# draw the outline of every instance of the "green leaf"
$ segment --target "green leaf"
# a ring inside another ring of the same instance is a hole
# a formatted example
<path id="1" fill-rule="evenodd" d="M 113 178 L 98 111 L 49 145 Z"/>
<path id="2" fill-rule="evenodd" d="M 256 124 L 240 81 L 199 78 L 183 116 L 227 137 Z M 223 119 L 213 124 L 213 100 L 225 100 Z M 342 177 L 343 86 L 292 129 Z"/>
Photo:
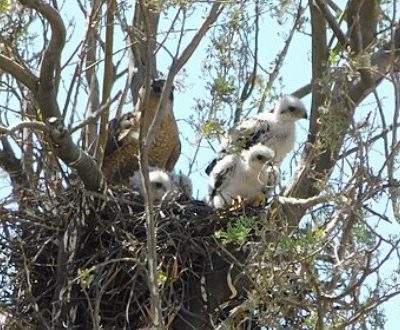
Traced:
<path id="1" fill-rule="evenodd" d="M 228 223 L 226 231 L 218 231 L 215 233 L 215 237 L 222 240 L 223 244 L 234 243 L 241 245 L 245 243 L 254 225 L 254 218 L 241 217 L 234 222 Z"/>
<path id="2" fill-rule="evenodd" d="M 157 273 L 157 284 L 160 286 L 166 283 L 167 279 L 167 277 L 166 273 L 160 270 L 158 270 Z"/>
<path id="3" fill-rule="evenodd" d="M 0 0 L 0 13 L 4 13 L 9 10 L 10 6 L 9 0 Z"/>
<path id="4" fill-rule="evenodd" d="M 87 269 L 78 269 L 78 274 L 80 281 L 82 287 L 87 288 L 88 288 L 93 281 L 94 277 L 94 275 L 89 273 L 91 272 L 86 268 Z"/>

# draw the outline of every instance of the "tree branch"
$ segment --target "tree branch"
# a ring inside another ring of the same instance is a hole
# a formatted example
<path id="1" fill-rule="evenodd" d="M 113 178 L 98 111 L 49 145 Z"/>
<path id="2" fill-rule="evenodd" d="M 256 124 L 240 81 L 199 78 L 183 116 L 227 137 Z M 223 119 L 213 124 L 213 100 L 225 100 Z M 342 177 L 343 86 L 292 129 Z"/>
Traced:
<path id="1" fill-rule="evenodd" d="M 19 191 L 19 186 L 26 186 L 27 182 L 27 177 L 24 172 L 20 159 L 17 158 L 5 136 L 1 136 L 0 141 L 2 146 L 2 150 L 0 150 L 0 166 L 10 177 L 13 187 L 14 193 Z"/>
<path id="2" fill-rule="evenodd" d="M 236 108 L 234 114 L 234 119 L 233 123 L 236 124 L 240 121 L 242 114 L 244 102 L 249 98 L 254 89 L 255 84 L 257 76 L 258 59 L 259 37 L 259 31 L 260 31 L 259 27 L 260 5 L 259 0 L 256 0 L 255 5 L 255 24 L 254 22 L 255 27 L 254 54 L 254 59 L 253 68 L 251 74 L 248 76 L 243 88 L 239 99 L 236 105 Z"/>
<path id="3" fill-rule="evenodd" d="M 346 12 L 346 17 L 348 30 L 347 37 L 350 43 L 351 51 L 357 54 L 361 52 L 371 44 L 374 40 L 380 14 L 380 8 L 377 0 L 350 0 L 347 5 Z"/>
<path id="4" fill-rule="evenodd" d="M 49 23 L 52 31 L 50 41 L 45 51 L 41 65 L 39 83 L 37 93 L 34 94 L 38 101 L 44 120 L 54 116 L 57 117 L 62 117 L 56 100 L 57 89 L 55 88 L 58 84 L 56 79 L 59 75 L 61 53 L 64 47 L 66 36 L 65 28 L 61 17 L 57 11 L 49 5 L 39 0 L 20 0 L 21 4 L 28 8 L 34 9 L 44 17 Z"/>
<path id="5" fill-rule="evenodd" d="M 97 62 L 96 56 L 97 46 L 97 42 L 99 35 L 99 25 L 101 21 L 101 10 L 102 0 L 94 0 L 92 8 L 89 16 L 85 42 L 85 57 L 87 70 L 85 70 L 87 83 L 89 87 L 89 96 L 85 111 L 85 117 L 89 117 L 93 115 L 100 106 L 100 99 L 99 84 L 94 64 Z M 98 133 L 98 122 L 92 122 L 84 129 L 83 134 L 84 147 L 92 156 L 95 154 L 96 144 Z M 83 61 L 79 64 L 83 66 Z"/>
<path id="6" fill-rule="evenodd" d="M 146 252 L 148 275 L 148 287 L 150 292 L 151 310 L 151 318 L 153 327 L 157 329 L 165 329 L 163 318 L 161 300 L 157 278 L 157 271 L 158 261 L 156 227 L 156 214 L 154 211 L 152 193 L 150 188 L 149 171 L 149 163 L 148 154 L 151 143 L 147 137 L 147 133 L 145 130 L 145 122 L 147 113 L 146 109 L 149 99 L 149 90 L 151 78 L 154 78 L 156 60 L 154 52 L 155 42 L 155 31 L 153 30 L 157 25 L 159 13 L 154 14 L 150 14 L 151 8 L 142 0 L 137 3 L 135 15 L 139 19 L 135 22 L 140 25 L 145 36 L 145 39 L 139 51 L 142 58 L 140 58 L 141 68 L 145 74 L 137 77 L 145 81 L 143 85 L 147 87 L 145 93 L 142 105 L 139 127 L 139 166 L 142 183 L 146 218 L 146 229 L 147 235 Z M 157 117 L 160 111 L 160 105 L 158 105 L 158 109 L 155 115 Z M 150 16 L 156 19 L 155 22 L 153 20 L 149 21 Z M 133 83 L 138 82 L 138 79 L 133 78 Z M 169 91 L 172 88 L 172 82 Z M 165 94 L 165 85 L 163 92 Z"/>
<path id="7" fill-rule="evenodd" d="M 102 173 L 98 169 L 94 160 L 85 152 L 76 145 L 72 140 L 68 130 L 63 125 L 62 119 L 56 117 L 52 117 L 46 121 L 50 131 L 49 135 L 53 144 L 55 154 L 65 162 L 69 166 L 77 170 L 78 174 L 88 190 L 97 191 L 106 189 L 105 182 Z"/>
<path id="8" fill-rule="evenodd" d="M 383 138 L 389 134 L 391 132 L 400 128 L 400 123 L 397 123 L 394 127 L 393 124 L 392 124 L 388 126 L 384 129 L 378 134 L 373 136 L 366 141 L 369 144 L 371 144 L 382 138 Z M 361 147 L 357 146 L 344 151 L 342 154 L 339 155 L 338 159 L 343 159 L 355 152 Z"/>
<path id="9" fill-rule="evenodd" d="M 172 64 L 165 83 L 155 115 L 147 133 L 145 132 L 142 124 L 146 115 L 145 111 L 141 118 L 141 127 L 139 133 L 140 146 L 139 155 L 139 162 L 144 193 L 148 239 L 147 244 L 149 288 L 151 295 L 151 302 L 153 316 L 152 320 L 155 327 L 163 327 L 163 323 L 161 303 L 157 282 L 157 254 L 156 247 L 157 239 L 155 233 L 155 217 L 151 198 L 151 194 L 148 173 L 148 148 L 152 143 L 159 127 L 163 112 L 167 109 L 166 105 L 172 88 L 174 78 L 191 56 L 208 30 L 216 20 L 221 12 L 222 4 L 216 1 L 212 7 L 208 16 L 196 34 L 183 51 L 179 58 Z M 146 67 L 146 81 L 144 85 L 150 87 L 150 77 L 152 76 L 151 67 Z M 154 56 L 152 51 L 152 43 L 146 49 L 146 57 L 148 62 Z M 151 27 L 144 21 L 147 44 L 151 35 Z M 141 0 L 140 5 L 142 12 L 143 18 L 145 21 L 148 17 L 143 9 L 147 7 Z M 148 92 L 146 92 L 143 103 L 147 104 Z"/>
<path id="10" fill-rule="evenodd" d="M 62 119 L 56 97 L 57 93 L 56 86 L 56 77 L 58 74 L 61 53 L 65 43 L 65 28 L 61 17 L 57 11 L 49 5 L 39 0 L 20 0 L 21 4 L 28 8 L 34 9 L 44 17 L 49 23 L 52 31 L 50 41 L 45 50 L 41 66 L 39 82 L 37 88 L 31 89 L 39 105 L 43 117 L 43 121 L 47 123 L 50 130 L 49 135 L 54 146 L 54 151 L 57 157 L 61 158 L 67 165 L 76 169 L 86 188 L 94 191 L 107 189 L 101 172 L 92 158 L 84 152 L 72 141 L 72 137 L 65 128 Z"/>
<path id="11" fill-rule="evenodd" d="M 303 86 L 299 88 L 295 91 L 291 93 L 294 96 L 299 97 L 297 98 L 302 98 L 311 93 L 312 89 L 312 84 L 310 83 L 308 84 Z"/>
<path id="12" fill-rule="evenodd" d="M 4 55 L 0 54 L 0 68 L 4 71 L 10 74 L 17 80 L 24 84 L 27 88 L 34 92 L 36 91 L 38 79 L 35 75 L 26 68 L 22 66 L 15 61 L 9 58 Z"/>
<path id="13" fill-rule="evenodd" d="M 302 163 L 284 193 L 286 197 L 307 198 L 319 194 L 321 187 L 320 183 L 325 181 L 330 173 L 339 156 L 340 149 L 349 126 L 356 107 L 365 97 L 377 87 L 384 78 L 384 75 L 393 68 L 393 61 L 399 58 L 400 52 L 400 28 L 397 28 L 394 35 L 394 39 L 388 42 L 371 56 L 371 66 L 375 69 L 371 74 L 372 79 L 365 80 L 360 75 L 353 81 L 348 83 L 345 90 L 342 85 L 338 87 L 341 91 L 336 89 L 332 92 L 334 96 L 329 107 L 324 115 L 325 119 L 329 121 L 330 116 L 335 116 L 339 125 L 333 128 L 329 128 L 329 123 L 323 126 L 319 125 L 317 139 L 313 146 L 314 149 L 317 143 L 323 148 L 317 152 L 313 149 L 303 155 Z M 306 207 L 297 206 L 293 207 L 284 208 L 284 213 L 287 217 L 288 223 L 296 227 L 306 210 Z"/>
<path id="14" fill-rule="evenodd" d="M 113 63 L 112 59 L 114 31 L 114 24 L 115 0 L 109 0 L 107 9 L 106 32 L 105 58 L 104 69 L 103 85 L 102 98 L 102 104 L 106 105 L 111 92 L 111 90 L 113 83 Z M 102 164 L 104 155 L 105 147 L 107 142 L 108 130 L 109 112 L 109 108 L 107 105 L 104 110 L 101 114 L 100 129 L 99 137 L 97 141 L 97 145 L 95 155 L 96 161 L 100 169 Z"/>
<path id="15" fill-rule="evenodd" d="M 313 96 L 312 100 L 308 140 L 313 144 L 317 131 L 317 123 L 319 116 L 319 107 L 325 103 L 327 95 L 323 93 L 323 89 L 321 85 L 323 84 L 322 79 L 326 68 L 325 64 L 328 58 L 327 36 L 326 29 L 326 23 L 324 18 L 318 9 L 317 6 L 310 1 L 312 36 L 312 95 Z"/>
<path id="16" fill-rule="evenodd" d="M 336 199 L 340 197 L 341 196 L 333 195 L 324 195 L 320 196 L 313 196 L 309 198 L 305 199 L 301 199 L 297 198 L 281 196 L 277 196 L 277 201 L 282 205 L 295 205 L 304 207 L 308 209 L 309 208 L 315 206 L 319 204 L 324 203 L 335 200 Z"/>
<path id="17" fill-rule="evenodd" d="M 70 129 L 70 134 L 72 134 L 76 131 L 87 126 L 91 123 L 96 121 L 101 115 L 104 111 L 107 111 L 110 105 L 111 104 L 119 98 L 121 94 L 120 90 L 111 100 L 107 100 L 100 108 L 96 110 L 91 112 L 91 115 L 87 116 L 84 121 Z M 1 131 L 1 126 L 0 128 L 0 133 Z"/>
<path id="18" fill-rule="evenodd" d="M 334 33 L 338 40 L 341 45 L 345 45 L 346 43 L 346 39 L 344 34 L 340 28 L 340 27 L 334 16 L 329 10 L 329 9 L 325 3 L 321 0 L 316 0 L 316 2 L 318 6 L 323 14 L 330 27 Z"/>
<path id="19" fill-rule="evenodd" d="M 196 34 L 182 53 L 176 61 L 172 65 L 167 77 L 161 97 L 160 101 L 160 105 L 157 111 L 149 130 L 146 138 L 148 146 L 153 141 L 159 126 L 160 125 L 161 111 L 166 108 L 166 103 L 172 87 L 172 83 L 175 76 L 179 72 L 189 59 L 200 43 L 207 31 L 212 26 L 219 16 L 222 10 L 223 4 L 219 2 L 214 2 L 209 14 Z"/>
<path id="20" fill-rule="evenodd" d="M 265 102 L 268 95 L 275 81 L 279 74 L 281 68 L 287 55 L 294 36 L 298 28 L 300 23 L 303 16 L 304 10 L 300 1 L 298 8 L 296 17 L 294 21 L 291 29 L 288 36 L 285 41 L 285 44 L 283 48 L 279 53 L 274 63 L 273 69 L 269 76 L 268 82 L 263 90 L 261 97 L 260 104 L 257 110 L 257 114 L 263 112 L 265 108 Z"/>
<path id="21" fill-rule="evenodd" d="M 23 121 L 8 127 L 0 126 L 0 136 L 1 134 L 8 135 L 13 135 L 15 132 L 24 128 L 29 128 L 43 131 L 47 131 L 49 129 L 48 128 L 45 123 L 36 121 Z"/>
<path id="22" fill-rule="evenodd" d="M 158 27 L 160 12 L 157 8 L 153 8 L 138 1 L 136 1 L 133 22 L 133 28 L 127 30 L 129 37 L 131 46 L 129 56 L 129 69 L 131 73 L 134 69 L 136 72 L 132 78 L 130 87 L 132 96 L 133 104 L 136 104 L 137 96 L 141 86 L 146 85 L 145 82 L 146 71 L 148 71 L 150 77 L 154 78 L 157 72 L 156 67 L 156 58 L 155 54 L 156 46 L 156 36 Z M 150 57 L 146 56 L 149 53 L 153 55 Z"/>

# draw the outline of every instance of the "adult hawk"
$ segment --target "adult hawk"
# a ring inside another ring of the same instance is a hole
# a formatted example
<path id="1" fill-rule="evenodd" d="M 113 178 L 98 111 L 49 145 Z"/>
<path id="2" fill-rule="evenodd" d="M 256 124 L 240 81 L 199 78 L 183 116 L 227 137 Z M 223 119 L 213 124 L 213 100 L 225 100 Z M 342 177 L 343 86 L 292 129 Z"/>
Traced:
<path id="1" fill-rule="evenodd" d="M 271 148 L 275 153 L 275 157 L 274 162 L 279 165 L 288 153 L 293 149 L 295 140 L 295 122 L 303 118 L 307 119 L 307 113 L 304 104 L 296 97 L 290 95 L 286 95 L 279 100 L 272 112 L 261 113 L 240 123 L 230 131 L 227 137 L 223 142 L 216 159 L 211 162 L 206 169 L 206 173 L 209 175 L 219 159 L 223 158 L 226 155 L 240 152 L 247 149 L 256 144 L 260 143 Z"/>
<path id="2" fill-rule="evenodd" d="M 210 174 L 209 193 L 207 200 L 208 204 L 213 207 L 218 209 L 232 205 L 233 200 L 239 197 L 243 198 L 248 204 L 257 206 L 264 203 L 266 197 L 278 183 L 280 174 L 279 167 L 274 165 L 273 160 L 276 154 L 269 147 L 259 144 L 250 147 L 248 150 L 244 150 L 239 154 L 229 154 L 218 160 Z"/>
<path id="3" fill-rule="evenodd" d="M 139 92 L 138 99 L 134 112 L 126 113 L 118 119 L 115 118 L 109 122 L 109 130 L 102 170 L 108 181 L 115 182 L 127 182 L 129 178 L 134 172 L 139 170 L 139 128 L 141 115 L 143 117 L 142 106 L 145 110 L 144 133 L 146 135 L 155 115 L 159 103 L 165 80 L 155 80 L 152 83 L 148 102 L 144 103 L 145 90 L 143 86 Z M 173 111 L 173 91 L 171 91 L 166 107 L 161 110 L 161 123 L 154 139 L 148 151 L 149 161 L 149 166 L 157 167 L 163 170 L 170 171 L 173 169 L 180 155 L 181 145 L 177 126 Z"/>

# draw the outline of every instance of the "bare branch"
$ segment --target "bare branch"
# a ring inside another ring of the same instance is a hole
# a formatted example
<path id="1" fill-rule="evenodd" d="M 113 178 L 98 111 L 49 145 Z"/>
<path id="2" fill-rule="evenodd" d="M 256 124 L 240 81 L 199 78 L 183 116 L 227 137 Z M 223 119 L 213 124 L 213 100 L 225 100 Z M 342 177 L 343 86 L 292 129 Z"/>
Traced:
<path id="1" fill-rule="evenodd" d="M 140 145 L 139 160 L 143 188 L 144 189 L 146 216 L 148 239 L 147 244 L 149 275 L 149 288 L 151 293 L 153 320 L 154 326 L 158 327 L 162 327 L 163 323 L 161 304 L 157 282 L 157 254 L 156 247 L 157 239 L 155 235 L 155 221 L 148 174 L 148 147 L 153 141 L 161 121 L 163 109 L 167 109 L 166 105 L 170 92 L 172 88 L 173 80 L 176 75 L 187 62 L 208 30 L 216 20 L 221 12 L 222 4 L 216 1 L 212 7 L 208 16 L 196 34 L 176 61 L 172 64 L 166 80 L 155 116 L 145 137 L 144 128 L 142 124 L 140 126 L 139 138 L 141 142 Z M 150 68 L 147 68 L 146 82 L 145 85 L 150 87 L 150 79 L 151 73 Z M 150 44 L 146 51 L 147 59 L 152 58 L 152 54 Z M 147 40 L 149 39 L 151 30 L 147 25 L 146 32 Z M 143 14 L 145 5 L 140 1 Z M 148 96 L 146 92 L 144 104 L 146 104 Z M 142 123 L 146 114 L 140 119 Z"/>
<path id="2" fill-rule="evenodd" d="M 388 133 L 389 133 L 395 130 L 400 127 L 400 123 L 396 123 L 398 124 L 394 127 L 393 124 L 392 124 L 388 126 L 380 133 L 376 135 L 375 135 L 369 139 L 367 141 L 368 144 L 371 144 L 388 135 Z M 339 155 L 338 160 L 341 159 L 343 159 L 353 153 L 359 150 L 359 146 L 355 146 L 357 147 L 354 147 L 344 151 L 343 153 Z"/>
<path id="3" fill-rule="evenodd" d="M 114 32 L 114 19 L 115 7 L 116 5 L 115 0 L 109 0 L 107 9 L 106 34 L 106 43 L 105 56 L 104 71 L 103 82 L 102 103 L 106 104 L 111 92 L 111 90 L 113 83 L 113 62 L 112 60 Z M 101 117 L 99 138 L 97 144 L 95 155 L 96 160 L 99 167 L 101 167 L 103 160 L 105 148 L 107 141 L 108 131 L 109 111 L 109 107 L 105 107 L 107 108 L 102 112 Z"/>
<path id="4" fill-rule="evenodd" d="M 69 130 L 70 134 L 72 134 L 76 131 L 84 127 L 85 127 L 91 123 L 96 121 L 101 115 L 103 112 L 108 110 L 110 105 L 114 102 L 120 97 L 121 93 L 121 91 L 119 91 L 111 100 L 107 100 L 100 108 L 95 111 L 91 113 L 91 115 L 85 118 L 85 120 L 80 123 Z M 0 127 L 0 131 L 1 133 L 1 129 Z"/>
<path id="5" fill-rule="evenodd" d="M 237 103 L 234 115 L 234 124 L 236 124 L 240 121 L 243 109 L 243 105 L 245 101 L 249 98 L 254 88 L 257 75 L 258 59 L 258 54 L 259 32 L 259 27 L 260 5 L 259 0 L 257 0 L 255 4 L 255 33 L 254 50 L 253 69 L 244 86 L 241 93 L 238 103 Z"/>
<path id="6" fill-rule="evenodd" d="M 94 0 L 92 8 L 89 17 L 85 43 L 86 66 L 89 68 L 85 70 L 87 83 L 89 87 L 89 96 L 85 112 L 85 116 L 91 116 L 100 106 L 99 84 L 94 64 L 97 63 L 96 55 L 99 24 L 101 21 L 101 0 Z M 84 131 L 84 147 L 91 155 L 95 155 L 96 144 L 98 132 L 98 126 L 97 122 L 93 122 L 87 126 Z M 80 66 L 83 66 L 83 61 L 81 61 Z"/>
<path id="7" fill-rule="evenodd" d="M 136 104 L 138 92 L 141 86 L 145 85 L 146 73 L 149 77 L 154 78 L 157 72 L 156 67 L 156 58 L 155 54 L 156 46 L 156 36 L 158 27 L 160 12 L 158 5 L 160 5 L 155 3 L 153 8 L 152 4 L 147 5 L 141 1 L 136 1 L 133 22 L 133 28 L 129 30 L 129 35 L 131 48 L 130 57 L 129 69 L 132 73 L 133 69 L 137 73 L 132 77 L 131 88 L 132 99 L 134 104 Z M 148 54 L 152 54 L 149 58 Z"/>
<path id="8" fill-rule="evenodd" d="M 65 28 L 62 20 L 58 12 L 48 4 L 38 0 L 20 0 L 21 4 L 38 12 L 50 23 L 52 34 L 49 42 L 43 56 L 38 87 L 32 91 L 39 105 L 43 119 L 49 126 L 51 140 L 54 144 L 54 153 L 68 165 L 76 169 L 79 175 L 88 189 L 91 190 L 105 189 L 105 182 L 101 173 L 92 158 L 75 145 L 61 120 L 61 115 L 56 97 L 57 93 L 57 79 L 60 67 L 60 58 L 65 42 Z"/>
<path id="9" fill-rule="evenodd" d="M 286 205 L 284 204 L 296 206 L 295 205 L 304 207 L 308 209 L 319 204 L 324 203 L 335 200 L 341 196 L 327 195 L 322 195 L 320 196 L 314 196 L 306 199 L 302 199 L 290 197 L 281 196 L 277 196 L 277 200 L 279 204 Z"/>
<path id="10" fill-rule="evenodd" d="M 274 64 L 274 67 L 270 75 L 267 83 L 262 93 L 260 104 L 257 110 L 258 114 L 265 110 L 265 102 L 268 95 L 278 75 L 286 57 L 293 38 L 295 34 L 303 16 L 304 10 L 302 7 L 302 2 L 300 1 L 297 12 L 297 14 L 289 34 L 285 41 L 285 44 L 282 50 L 278 54 Z"/>
<path id="11" fill-rule="evenodd" d="M 8 135 L 13 135 L 15 132 L 24 128 L 29 128 L 42 131 L 47 131 L 47 127 L 45 123 L 36 121 L 23 121 L 8 127 L 6 127 L 0 126 L 0 136 L 1 134 Z"/>
<path id="12" fill-rule="evenodd" d="M 160 293 L 157 281 L 157 271 L 158 261 L 155 215 L 153 204 L 152 192 L 150 188 L 148 151 L 152 141 L 148 139 L 147 131 L 145 131 L 146 107 L 142 106 L 142 114 L 140 118 L 139 131 L 139 166 L 144 194 L 144 203 L 146 215 L 146 226 L 147 238 L 146 251 L 148 274 L 148 286 L 150 293 L 152 326 L 158 329 L 163 329 L 164 325 Z M 135 16 L 141 18 L 135 23 L 140 24 L 145 34 L 145 49 L 141 48 L 141 52 L 137 50 L 142 58 L 140 58 L 142 64 L 148 64 L 144 67 L 145 77 L 139 76 L 139 79 L 144 78 L 145 81 L 144 86 L 150 87 L 150 82 L 155 72 L 155 58 L 154 53 L 155 41 L 154 29 L 157 25 L 159 14 L 150 14 L 151 9 L 147 6 L 143 0 L 137 1 L 137 3 Z M 147 105 L 149 98 L 149 88 L 147 88 L 144 97 L 143 105 Z M 154 122 L 159 114 L 161 105 L 159 105 L 155 115 Z M 163 92 L 160 103 L 162 102 L 162 97 L 164 97 L 166 103 L 165 92 L 166 86 L 164 86 Z M 172 79 L 170 82 L 169 92 L 172 87 Z"/>
<path id="13" fill-rule="evenodd" d="M 44 17 L 50 24 L 52 32 L 50 40 L 45 51 L 41 65 L 39 83 L 37 93 L 33 93 L 37 99 L 45 120 L 53 116 L 61 117 L 58 105 L 56 101 L 57 88 L 58 84 L 57 79 L 59 75 L 61 53 L 64 47 L 66 35 L 65 28 L 61 17 L 57 11 L 49 5 L 39 0 L 20 0 L 21 4 L 29 8 L 34 9 Z"/>
<path id="14" fill-rule="evenodd" d="M 208 16 L 203 23 L 196 34 L 182 53 L 176 61 L 172 65 L 168 74 L 167 78 L 162 94 L 160 101 L 160 106 L 159 106 L 154 119 L 149 129 L 146 139 L 149 146 L 154 139 L 154 138 L 159 126 L 161 117 L 160 114 L 161 109 L 164 109 L 167 101 L 168 96 L 171 90 L 173 80 L 177 73 L 179 72 L 189 59 L 198 46 L 201 41 L 208 30 L 214 23 L 217 19 L 220 14 L 223 7 L 223 4 L 219 2 L 214 2 Z"/>
<path id="15" fill-rule="evenodd" d="M 26 68 L 22 66 L 15 61 L 9 58 L 4 55 L 0 54 L 0 68 L 4 71 L 12 75 L 16 79 L 22 83 L 33 92 L 35 92 L 37 87 L 38 78 L 31 72 Z"/>
<path id="16" fill-rule="evenodd" d="M 316 2 L 332 30 L 336 36 L 338 40 L 341 45 L 345 45 L 346 43 L 346 39 L 344 34 L 340 28 L 340 27 L 334 16 L 330 11 L 326 4 L 322 1 L 324 0 L 316 0 Z"/>
<path id="17" fill-rule="evenodd" d="M 73 142 L 68 130 L 64 126 L 61 119 L 53 117 L 46 121 L 50 131 L 49 135 L 54 145 L 54 151 L 58 157 L 59 157 L 69 166 L 77 170 L 79 176 L 82 180 L 88 190 L 97 191 L 106 189 L 105 181 L 101 172 L 97 167 L 93 158 L 83 151 L 75 144 Z"/>
<path id="18" fill-rule="evenodd" d="M 311 93 L 312 89 L 312 85 L 311 83 L 306 85 L 302 87 L 291 93 L 293 95 L 299 98 L 302 98 Z"/>
<path id="19" fill-rule="evenodd" d="M 356 107 L 368 94 L 374 90 L 379 83 L 383 80 L 385 73 L 392 69 L 394 59 L 399 57 L 400 51 L 400 28 L 397 28 L 394 38 L 387 43 L 371 56 L 371 65 L 377 69 L 371 74 L 373 79 L 364 80 L 361 76 L 348 84 L 345 96 L 336 91 L 334 99 L 332 100 L 327 114 L 333 114 L 341 116 L 340 127 L 335 127 L 333 134 L 335 135 L 335 143 L 331 144 L 332 137 L 324 131 L 324 137 L 320 137 L 318 142 L 324 146 L 324 152 L 319 151 L 318 159 L 313 151 L 306 153 L 303 157 L 303 163 L 297 171 L 293 179 L 285 191 L 284 195 L 300 198 L 307 198 L 318 194 L 319 190 L 316 185 L 319 180 L 325 180 L 339 157 L 339 150 L 350 123 Z M 301 207 L 293 207 L 285 212 L 288 216 L 288 220 L 292 225 L 296 226 L 303 215 L 306 209 Z"/>
<path id="20" fill-rule="evenodd" d="M 308 140 L 313 142 L 317 132 L 317 123 L 319 116 L 319 107 L 324 104 L 327 96 L 323 93 L 323 89 L 321 88 L 322 80 L 325 70 L 325 64 L 328 58 L 327 37 L 325 20 L 316 6 L 310 0 L 310 7 L 312 23 L 312 95 L 313 95 L 311 108 L 309 133 Z"/>
<path id="21" fill-rule="evenodd" d="M 346 11 L 346 15 L 348 30 L 348 38 L 350 42 L 351 50 L 357 54 L 364 50 L 366 48 L 374 41 L 380 13 L 379 2 L 376 0 L 349 0 L 347 6 Z"/>

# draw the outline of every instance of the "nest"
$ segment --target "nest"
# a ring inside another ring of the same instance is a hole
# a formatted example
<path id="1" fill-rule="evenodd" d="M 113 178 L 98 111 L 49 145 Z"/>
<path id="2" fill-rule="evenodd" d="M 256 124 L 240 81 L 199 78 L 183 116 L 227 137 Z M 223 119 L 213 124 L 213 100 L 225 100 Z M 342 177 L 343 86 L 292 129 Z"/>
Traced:
<path id="1" fill-rule="evenodd" d="M 51 198 L 44 196 L 31 198 L 20 202 L 20 210 L 0 209 L 3 228 L 1 244 L 5 262 L 1 270 L 3 292 L 1 298 L 2 313 L 7 315 L 7 328 L 36 329 L 73 328 L 136 329 L 151 327 L 152 319 L 148 280 L 146 245 L 147 241 L 145 214 L 142 200 L 130 190 L 120 189 L 111 193 L 106 198 L 88 193 L 81 189 L 72 190 Z M 261 254 L 265 254 L 266 248 L 265 233 L 257 223 L 265 223 L 265 211 L 261 209 L 245 209 L 246 217 L 257 220 L 247 239 L 247 243 L 230 242 L 223 244 L 214 233 L 225 231 L 228 225 L 244 215 L 242 209 L 231 212 L 217 212 L 201 202 L 179 198 L 155 208 L 157 228 L 158 277 L 164 321 L 170 329 L 211 329 L 248 300 L 260 274 Z M 242 313 L 248 314 L 241 319 L 247 319 L 251 316 L 247 307 Z"/>

